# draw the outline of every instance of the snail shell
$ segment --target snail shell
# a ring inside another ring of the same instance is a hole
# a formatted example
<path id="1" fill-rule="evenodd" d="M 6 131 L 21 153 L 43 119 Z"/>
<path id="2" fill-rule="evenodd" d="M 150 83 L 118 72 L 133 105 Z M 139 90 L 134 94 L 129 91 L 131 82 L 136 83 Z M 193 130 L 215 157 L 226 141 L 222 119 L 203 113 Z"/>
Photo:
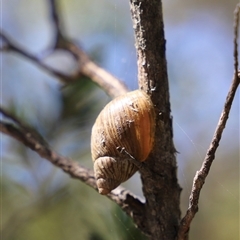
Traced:
<path id="1" fill-rule="evenodd" d="M 91 143 L 91 151 L 94 164 L 94 171 L 98 189 L 100 194 L 107 194 L 123 182 L 130 178 L 138 169 L 129 159 L 132 157 L 141 162 L 146 160 L 153 146 L 155 127 L 155 114 L 153 104 L 147 94 L 140 90 L 136 90 L 116 98 L 106 105 L 97 118 L 92 130 Z"/>

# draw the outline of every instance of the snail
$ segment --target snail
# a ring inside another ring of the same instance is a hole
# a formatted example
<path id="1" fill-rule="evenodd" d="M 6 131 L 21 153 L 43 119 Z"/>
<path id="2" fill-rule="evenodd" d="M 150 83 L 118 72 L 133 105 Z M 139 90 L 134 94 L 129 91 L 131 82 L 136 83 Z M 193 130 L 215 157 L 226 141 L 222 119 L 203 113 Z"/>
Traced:
<path id="1" fill-rule="evenodd" d="M 110 192 L 123 182 L 129 179 L 139 168 L 131 160 L 131 158 L 141 162 L 146 160 L 154 144 L 155 122 L 155 115 L 153 103 L 148 95 L 141 90 L 136 90 L 131 92 L 130 92 L 116 98 L 106 105 L 104 109 L 100 113 L 95 122 L 92 129 L 91 142 L 91 152 L 94 165 L 94 172 L 99 193 L 104 195 Z"/>

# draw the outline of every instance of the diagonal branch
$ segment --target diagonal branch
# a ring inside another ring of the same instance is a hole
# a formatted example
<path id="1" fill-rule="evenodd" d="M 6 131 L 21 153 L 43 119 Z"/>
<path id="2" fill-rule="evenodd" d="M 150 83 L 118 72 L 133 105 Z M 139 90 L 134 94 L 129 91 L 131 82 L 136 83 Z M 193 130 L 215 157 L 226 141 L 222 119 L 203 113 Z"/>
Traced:
<path id="1" fill-rule="evenodd" d="M 64 30 L 61 25 L 60 16 L 58 6 L 56 0 L 49 0 L 50 10 L 50 14 L 55 31 L 55 48 L 62 48 L 72 53 L 78 62 L 78 70 L 79 74 L 88 77 L 99 86 L 108 93 L 111 97 L 115 97 L 126 93 L 128 90 L 124 83 L 100 67 L 92 61 L 90 59 L 86 53 L 78 46 L 74 42 L 69 40 L 64 34 Z"/>
<path id="2" fill-rule="evenodd" d="M 5 44 L 0 50 L 3 51 L 11 51 L 21 55 L 22 56 L 33 62 L 42 69 L 59 79 L 63 81 L 64 83 L 68 83 L 71 82 L 77 78 L 76 74 L 74 74 L 70 76 L 64 74 L 56 70 L 55 70 L 42 62 L 37 56 L 33 55 L 22 48 L 12 41 L 6 34 L 1 31 L 0 33 L 0 37 L 4 40 Z"/>
<path id="3" fill-rule="evenodd" d="M 107 94 L 113 98 L 126 93 L 128 89 L 124 83 L 120 80 L 119 80 L 111 74 L 93 62 L 85 52 L 75 44 L 72 42 L 68 42 L 67 49 L 69 51 L 75 56 L 78 62 L 79 70 L 81 74 L 89 78 L 107 92 Z"/>
<path id="4" fill-rule="evenodd" d="M 4 121 L 0 121 L 0 132 L 1 132 L 17 140 L 26 146 L 34 151 L 43 158 L 47 159 L 47 160 L 67 173 L 73 178 L 80 180 L 91 187 L 97 191 L 96 181 L 92 170 L 87 169 L 76 162 L 67 157 L 62 156 L 50 148 L 46 142 L 42 141 L 42 137 L 39 133 L 35 132 L 34 133 L 29 129 L 18 119 L 7 111 L 0 107 L 0 112 L 6 117 L 14 121 L 18 126 L 9 123 Z M 144 205 L 138 198 L 128 191 L 122 187 L 119 187 L 106 196 L 119 205 L 127 214 L 135 219 L 137 225 L 140 227 L 144 226 Z"/>
<path id="5" fill-rule="evenodd" d="M 126 93 L 128 90 L 124 83 L 100 67 L 92 61 L 84 51 L 75 44 L 67 40 L 64 40 L 64 44 L 61 45 L 61 47 L 70 52 L 74 56 L 78 63 L 78 68 L 76 72 L 70 75 L 67 75 L 55 70 L 42 62 L 37 56 L 33 55 L 22 48 L 15 43 L 4 33 L 0 31 L 0 37 L 4 40 L 5 44 L 0 50 L 5 51 L 12 51 L 19 54 L 24 57 L 31 61 L 44 70 L 59 79 L 63 82 L 68 84 L 73 82 L 77 80 L 83 76 L 85 76 L 89 78 L 103 89 L 107 94 L 113 98 Z"/>
<path id="6" fill-rule="evenodd" d="M 128 91 L 127 87 L 123 83 L 123 82 L 119 80 L 115 77 L 100 67 L 92 61 L 90 59 L 86 53 L 78 46 L 74 42 L 69 40 L 64 34 L 64 30 L 61 25 L 59 11 L 58 6 L 56 0 L 49 0 L 50 10 L 50 14 L 54 28 L 55 32 L 55 49 L 60 48 L 64 49 L 72 53 L 75 58 L 78 62 L 78 70 L 79 76 L 83 75 L 90 78 L 94 82 L 107 92 L 111 97 L 115 97 L 124 94 Z"/>
<path id="7" fill-rule="evenodd" d="M 220 142 L 222 135 L 224 129 L 226 125 L 234 98 L 236 92 L 239 85 L 240 79 L 238 75 L 238 52 L 237 48 L 239 19 L 240 4 L 238 4 L 235 11 L 234 38 L 234 69 L 235 71 L 233 81 L 227 96 L 224 107 L 222 112 L 216 129 L 212 140 L 200 170 L 196 172 L 196 174 L 194 178 L 193 183 L 191 194 L 189 200 L 189 207 L 185 215 L 181 221 L 178 234 L 178 240 L 183 240 L 188 239 L 188 234 L 191 222 L 198 210 L 198 204 L 201 190 L 205 182 L 205 180 L 210 170 L 212 164 L 215 158 L 215 154 Z"/>
<path id="8" fill-rule="evenodd" d="M 0 50 L 5 51 L 12 51 L 17 53 L 21 55 L 30 60 L 36 64 L 41 68 L 61 80 L 65 83 L 70 83 L 84 76 L 89 78 L 103 89 L 107 94 L 113 98 L 126 93 L 128 90 L 124 83 L 103 69 L 93 62 L 83 50 L 72 41 L 70 41 L 65 35 L 61 23 L 60 15 L 58 10 L 58 6 L 56 0 L 49 0 L 50 15 L 54 30 L 55 34 L 54 45 L 52 51 L 45 51 L 53 53 L 57 49 L 63 49 L 71 53 L 75 58 L 78 63 L 78 68 L 74 74 L 68 75 L 62 73 L 58 71 L 53 69 L 47 65 L 42 62 L 38 57 L 31 54 L 19 46 L 15 43 L 0 30 L 0 37 L 4 40 L 5 44 Z"/>

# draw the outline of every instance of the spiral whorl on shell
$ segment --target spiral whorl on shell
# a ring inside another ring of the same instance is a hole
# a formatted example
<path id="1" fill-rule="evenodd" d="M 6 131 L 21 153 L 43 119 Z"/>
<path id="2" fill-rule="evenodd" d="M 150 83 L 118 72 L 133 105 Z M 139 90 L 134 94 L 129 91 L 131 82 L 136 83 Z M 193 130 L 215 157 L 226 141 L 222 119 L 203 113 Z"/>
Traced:
<path id="1" fill-rule="evenodd" d="M 137 167 L 129 160 L 130 156 L 141 162 L 146 160 L 153 146 L 154 135 L 155 131 L 155 115 L 153 105 L 149 96 L 139 89 L 116 98 L 106 105 L 97 118 L 92 130 L 91 143 L 91 151 L 94 164 L 94 171 L 97 182 L 98 189 L 101 194 L 108 194 L 109 192 L 128 179 L 137 171 Z"/>

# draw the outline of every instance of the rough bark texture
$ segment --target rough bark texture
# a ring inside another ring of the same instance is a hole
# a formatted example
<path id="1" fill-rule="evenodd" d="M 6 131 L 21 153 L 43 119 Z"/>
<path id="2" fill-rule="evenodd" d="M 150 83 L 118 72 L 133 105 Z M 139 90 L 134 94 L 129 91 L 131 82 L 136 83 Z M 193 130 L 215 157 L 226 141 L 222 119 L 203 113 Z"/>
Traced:
<path id="1" fill-rule="evenodd" d="M 138 69 L 139 87 L 149 94 L 154 104 L 157 118 L 156 125 L 155 146 L 153 150 L 145 164 L 146 171 L 143 167 L 140 171 L 143 185 L 143 191 L 146 199 L 145 212 L 145 229 L 140 229 L 152 239 L 170 240 L 175 239 L 180 219 L 180 195 L 181 189 L 178 184 L 177 177 L 177 170 L 175 154 L 176 152 L 173 142 L 171 111 L 170 109 L 167 67 L 165 55 L 165 43 L 161 1 L 157 0 L 131 0 L 130 4 L 135 34 L 136 45 L 138 60 Z"/>

